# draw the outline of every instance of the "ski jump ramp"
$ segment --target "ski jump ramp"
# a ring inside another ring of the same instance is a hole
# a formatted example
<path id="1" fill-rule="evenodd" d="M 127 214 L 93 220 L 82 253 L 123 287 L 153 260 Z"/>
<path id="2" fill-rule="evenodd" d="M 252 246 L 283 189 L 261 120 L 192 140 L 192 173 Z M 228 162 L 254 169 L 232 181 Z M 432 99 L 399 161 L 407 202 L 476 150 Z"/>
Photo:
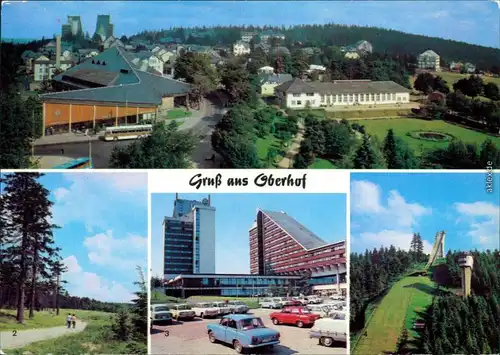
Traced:
<path id="1" fill-rule="evenodd" d="M 445 237 L 446 233 L 445 231 L 441 231 L 436 234 L 435 239 L 431 253 L 428 262 L 426 266 L 426 269 L 430 267 L 435 261 L 437 258 L 441 258 L 445 256 L 444 249 Z"/>

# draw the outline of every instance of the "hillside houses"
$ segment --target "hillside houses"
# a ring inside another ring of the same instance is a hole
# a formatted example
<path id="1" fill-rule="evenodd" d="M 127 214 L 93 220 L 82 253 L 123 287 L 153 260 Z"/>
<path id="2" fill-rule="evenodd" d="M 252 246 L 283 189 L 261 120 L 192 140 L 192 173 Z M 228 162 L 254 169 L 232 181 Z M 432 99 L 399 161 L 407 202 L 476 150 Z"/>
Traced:
<path id="1" fill-rule="evenodd" d="M 437 71 L 435 72 L 441 71 L 440 62 L 440 57 L 437 53 L 432 50 L 426 50 L 426 51 L 422 53 L 417 56 L 417 65 L 418 69 L 423 70 L 424 70 Z"/>
<path id="2" fill-rule="evenodd" d="M 341 47 L 341 52 L 344 53 L 345 57 L 349 59 L 357 59 L 364 55 L 368 54 L 373 52 L 373 47 L 371 43 L 365 40 L 360 40 L 354 44 Z"/>
<path id="3" fill-rule="evenodd" d="M 250 47 L 249 43 L 241 41 L 237 41 L 233 46 L 233 55 L 237 56 L 249 54 L 251 50 L 250 51 Z"/>

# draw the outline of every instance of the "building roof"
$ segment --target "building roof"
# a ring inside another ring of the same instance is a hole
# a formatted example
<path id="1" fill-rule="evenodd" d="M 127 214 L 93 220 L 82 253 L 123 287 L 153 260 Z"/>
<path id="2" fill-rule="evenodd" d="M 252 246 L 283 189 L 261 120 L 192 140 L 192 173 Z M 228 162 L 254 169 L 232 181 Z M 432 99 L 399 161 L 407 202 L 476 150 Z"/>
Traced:
<path id="1" fill-rule="evenodd" d="M 113 47 L 98 55 L 76 66 L 53 78 L 54 81 L 65 83 L 74 86 L 74 80 L 88 82 L 89 86 L 80 90 L 66 91 L 41 95 L 43 100 L 61 100 L 98 102 L 131 103 L 154 105 L 160 105 L 163 97 L 187 94 L 192 89 L 189 84 L 138 70 L 136 66 L 128 61 L 124 50 L 118 47 Z"/>
<path id="2" fill-rule="evenodd" d="M 261 74 L 260 77 L 260 83 L 263 84 L 267 82 L 271 82 L 280 84 L 293 80 L 293 78 L 291 74 Z"/>
<path id="3" fill-rule="evenodd" d="M 265 210 L 261 211 L 270 218 L 294 239 L 307 250 L 321 247 L 327 245 L 327 243 L 321 239 L 315 234 L 294 219 L 283 212 L 277 212 Z"/>
<path id="4" fill-rule="evenodd" d="M 431 50 L 426 50 L 426 51 L 420 54 L 419 57 L 421 56 L 438 57 L 440 56 L 435 52 Z"/>
<path id="5" fill-rule="evenodd" d="M 316 81 L 314 82 L 305 82 L 297 78 L 292 81 L 287 82 L 276 87 L 276 90 L 286 93 L 298 93 L 309 93 L 332 94 L 341 93 L 345 94 L 354 93 L 407 93 L 411 91 L 392 81 L 380 81 L 358 80 L 347 81 L 323 82 Z"/>

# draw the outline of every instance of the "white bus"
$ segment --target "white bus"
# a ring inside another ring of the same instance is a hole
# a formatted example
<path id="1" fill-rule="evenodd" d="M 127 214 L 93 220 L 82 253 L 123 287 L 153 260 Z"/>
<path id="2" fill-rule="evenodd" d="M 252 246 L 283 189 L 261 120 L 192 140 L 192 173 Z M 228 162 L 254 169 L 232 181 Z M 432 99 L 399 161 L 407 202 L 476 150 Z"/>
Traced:
<path id="1" fill-rule="evenodd" d="M 149 136 L 152 131 L 152 125 L 131 125 L 128 126 L 107 127 L 105 131 L 104 138 L 105 141 L 131 139 L 136 139 L 142 137 Z"/>

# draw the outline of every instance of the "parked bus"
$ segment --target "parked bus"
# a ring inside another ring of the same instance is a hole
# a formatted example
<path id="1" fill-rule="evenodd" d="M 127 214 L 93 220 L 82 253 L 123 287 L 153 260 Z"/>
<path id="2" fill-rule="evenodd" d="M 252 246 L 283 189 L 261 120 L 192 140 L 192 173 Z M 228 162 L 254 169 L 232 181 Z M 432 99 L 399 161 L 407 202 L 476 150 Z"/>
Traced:
<path id="1" fill-rule="evenodd" d="M 53 169 L 93 169 L 91 160 L 87 157 L 81 157 L 83 158 L 78 158 L 65 163 L 54 167 Z"/>
<path id="2" fill-rule="evenodd" d="M 104 140 L 109 141 L 113 140 L 114 141 L 119 140 L 132 139 L 136 139 L 142 137 L 149 136 L 152 131 L 152 125 L 132 125 L 128 126 L 107 127 L 104 136 Z"/>

